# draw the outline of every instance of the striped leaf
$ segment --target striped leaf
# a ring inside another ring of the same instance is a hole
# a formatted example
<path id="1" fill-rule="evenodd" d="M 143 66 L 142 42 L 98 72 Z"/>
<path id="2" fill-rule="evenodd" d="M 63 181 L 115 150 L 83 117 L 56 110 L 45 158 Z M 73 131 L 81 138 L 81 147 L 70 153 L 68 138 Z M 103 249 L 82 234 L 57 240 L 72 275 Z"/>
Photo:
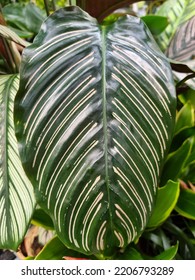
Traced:
<path id="1" fill-rule="evenodd" d="M 32 185 L 26 176 L 23 169 L 19 156 L 18 148 L 14 129 L 13 112 L 15 96 L 19 86 L 19 78 L 15 75 L 5 75 L 0 77 L 0 248 L 7 248 L 17 250 L 18 246 L 21 242 L 26 231 L 33 211 L 35 202 Z"/>
<path id="2" fill-rule="evenodd" d="M 172 59 L 187 64 L 185 65 L 189 65 L 189 67 L 195 71 L 195 16 L 180 26 L 174 36 L 166 52 L 167 56 Z"/>
<path id="3" fill-rule="evenodd" d="M 191 18 L 195 16 L 195 1 L 193 0 L 168 0 L 162 5 L 161 6 L 157 13 L 157 15 L 163 16 L 167 16 L 169 21 L 169 25 L 167 27 L 164 32 L 161 33 L 156 39 L 159 45 L 163 51 L 165 51 L 169 45 L 169 44 L 175 33 L 181 24 L 185 23 L 187 21 Z"/>
<path id="4" fill-rule="evenodd" d="M 6 39 L 14 42 L 20 45 L 25 47 L 29 45 L 30 44 L 26 41 L 22 39 L 13 31 L 9 28 L 5 26 L 0 24 L 0 36 L 1 36 Z"/>
<path id="5" fill-rule="evenodd" d="M 115 247 L 124 247 L 141 234 L 145 227 L 152 210 L 162 165 L 170 143 L 175 115 L 175 91 L 170 67 L 165 57 L 159 50 L 145 25 L 137 18 L 127 16 L 120 19 L 112 25 L 100 26 L 95 19 L 76 7 L 70 7 L 56 12 L 46 20 L 33 44 L 24 50 L 21 72 L 21 84 L 16 98 L 15 117 L 17 132 L 21 155 L 25 170 L 35 186 L 36 195 L 39 203 L 52 217 L 58 236 L 68 247 L 86 254 L 102 252 L 110 255 Z"/>
<path id="6" fill-rule="evenodd" d="M 195 71 L 195 16 L 191 18 L 191 19 L 180 25 L 172 39 L 169 46 L 166 51 L 166 55 L 171 59 L 175 61 L 178 61 L 188 66 L 191 70 Z M 186 77 L 186 74 L 175 72 L 174 75 L 176 80 L 180 81 Z M 187 85 L 193 89 L 195 89 L 195 78 L 193 78 L 186 82 Z"/>

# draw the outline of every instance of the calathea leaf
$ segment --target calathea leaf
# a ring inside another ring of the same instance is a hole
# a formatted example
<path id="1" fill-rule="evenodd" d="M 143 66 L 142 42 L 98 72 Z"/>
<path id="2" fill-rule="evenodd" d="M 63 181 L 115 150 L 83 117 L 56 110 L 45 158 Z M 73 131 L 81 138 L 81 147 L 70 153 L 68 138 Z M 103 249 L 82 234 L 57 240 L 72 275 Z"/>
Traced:
<path id="1" fill-rule="evenodd" d="M 169 20 L 169 24 L 165 30 L 158 36 L 156 38 L 157 41 L 162 50 L 165 51 L 169 45 L 173 37 L 178 29 L 182 26 L 186 29 L 186 25 L 182 25 L 190 19 L 195 16 L 195 1 L 193 0 L 166 0 L 160 7 L 157 12 L 157 15 L 162 16 L 167 16 Z M 193 33 L 192 24 L 190 24 L 190 30 L 185 35 L 186 39 L 183 37 L 184 33 L 182 33 L 182 37 L 184 42 L 182 45 L 187 43 L 188 45 L 187 41 L 189 40 L 189 36 L 193 37 L 192 36 L 191 34 Z"/>
<path id="2" fill-rule="evenodd" d="M 34 186 L 38 202 L 52 217 L 58 236 L 68 247 L 86 254 L 98 253 L 111 254 L 115 247 L 124 247 L 136 238 L 144 229 L 152 210 L 162 165 L 170 143 L 175 115 L 175 94 L 170 67 L 165 57 L 159 50 L 145 25 L 137 18 L 127 16 L 108 26 L 100 26 L 96 20 L 78 8 L 70 7 L 57 11 L 46 20 L 32 45 L 25 49 L 21 70 L 21 82 L 15 105 L 15 121 L 21 156 L 26 171 Z"/>
<path id="3" fill-rule="evenodd" d="M 23 239 L 26 232 L 34 209 L 35 201 L 33 188 L 23 169 L 20 159 L 18 150 L 17 141 L 15 136 L 13 116 L 14 101 L 19 85 L 19 79 L 18 75 L 2 75 L 0 78 L 0 248 L 3 248 L 16 250 Z"/>

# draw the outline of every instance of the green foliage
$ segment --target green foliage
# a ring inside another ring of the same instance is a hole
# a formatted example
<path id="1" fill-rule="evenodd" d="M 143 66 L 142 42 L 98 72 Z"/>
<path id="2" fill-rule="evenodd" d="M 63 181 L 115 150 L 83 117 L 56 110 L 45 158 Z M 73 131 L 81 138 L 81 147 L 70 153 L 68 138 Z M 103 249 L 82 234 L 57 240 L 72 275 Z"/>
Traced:
<path id="1" fill-rule="evenodd" d="M 0 248 L 9 248 L 16 250 L 23 239 L 30 221 L 34 208 L 35 202 L 33 188 L 25 174 L 20 161 L 17 143 L 15 135 L 13 116 L 14 100 L 18 89 L 19 81 L 18 75 L 2 75 L 0 78 L 0 152 L 0 200 L 1 204 L 0 211 Z"/>
<path id="2" fill-rule="evenodd" d="M 108 254 L 111 259 L 141 260 L 146 259 L 195 259 L 195 186 L 195 84 L 194 35 L 193 30 L 195 11 L 194 0 L 167 0 L 157 8 L 154 4 L 148 15 L 142 17 L 157 42 L 157 46 L 147 29 L 140 21 L 129 17 L 129 23 L 124 14 L 112 14 L 106 20 L 106 26 L 99 26 L 96 20 L 81 12 L 78 20 L 76 10 L 66 9 L 66 19 L 64 13 L 59 11 L 50 16 L 39 30 L 42 23 L 46 19 L 43 1 L 36 0 L 36 6 L 26 1 L 7 5 L 6 1 L 2 1 L 3 14 L 8 26 L 0 26 L 0 72 L 0 143 L 0 247 L 16 250 L 28 228 L 29 222 L 48 229 L 56 229 L 57 235 L 47 243 L 35 259 L 52 259 L 75 258 L 106 259 Z M 19 140 L 19 149 L 25 171 L 30 178 L 35 190 L 36 199 L 41 205 L 34 210 L 35 202 L 32 187 L 25 174 L 18 155 L 18 149 L 14 133 L 16 133 Z M 177 109 L 166 100 L 168 91 L 177 90 Z M 48 1 L 50 14 L 70 1 Z M 19 81 L 17 76 L 7 76 L 6 73 L 16 73 L 20 67 L 20 90 L 15 101 L 15 97 Z M 172 64 L 173 72 L 159 51 L 159 46 Z M 152 208 L 147 208 L 148 201 L 143 192 L 147 186 Z M 16 107 L 15 119 L 16 127 L 14 132 L 13 117 L 13 106 L 14 102 Z M 176 122 L 174 131 L 170 119 L 176 114 Z M 138 222 L 131 220 L 132 215 L 139 212 L 143 214 L 137 216 Z M 112 248 L 109 252 L 101 249 L 104 243 Z M 77 36 L 69 36 L 63 41 L 65 34 L 70 34 L 77 31 Z M 155 162 L 153 154 L 160 158 L 160 163 Z M 152 103 L 157 108 L 156 112 L 148 105 Z M 148 103 L 143 102 L 143 96 L 149 97 Z M 127 238 L 130 229 L 134 238 Z M 128 99 L 132 91 L 137 94 Z M 98 175 L 102 179 L 95 185 Z M 103 209 L 98 219 L 98 209 Z M 83 25 L 88 31 L 82 33 Z M 133 192 L 129 191 L 128 186 L 133 187 Z M 99 240 L 99 251 L 95 240 Z M 85 5 L 87 13 L 90 5 Z M 133 117 L 131 124 L 129 111 Z M 90 126 L 95 121 L 97 127 Z M 145 217 L 143 208 L 148 211 Z M 115 2 L 109 0 L 111 7 Z M 20 56 L 23 51 L 21 67 Z M 173 85 L 172 74 L 176 85 Z M 55 28 L 61 22 L 61 27 Z M 140 39 L 146 36 L 144 42 Z M 33 41 L 30 47 L 25 47 Z M 108 152 L 105 158 L 104 151 Z M 88 133 L 86 127 L 90 128 Z"/>
<path id="3" fill-rule="evenodd" d="M 175 114 L 175 94 L 170 67 L 141 21 L 131 16 L 121 18 L 111 26 L 101 26 L 92 18 L 78 8 L 67 8 L 56 12 L 44 22 L 44 29 L 36 36 L 36 43 L 25 49 L 23 53 L 24 60 L 21 65 L 20 89 L 16 98 L 15 120 L 22 161 L 26 172 L 33 183 L 38 203 L 53 217 L 54 226 L 60 239 L 70 248 L 88 254 L 112 254 L 116 247 L 125 247 L 137 237 L 145 227 L 153 207 L 153 202 L 156 191 L 159 172 L 170 144 Z M 62 66 L 67 64 L 68 70 L 59 69 L 59 60 Z M 124 40 L 128 36 L 132 37 L 133 41 Z M 55 170 L 56 161 L 60 163 Z M 135 131 L 134 136 L 131 130 L 131 126 Z M 39 143 L 35 142 L 39 134 Z M 47 52 L 43 51 L 47 44 Z M 151 129 L 146 131 L 146 125 Z M 135 25 L 138 32 L 134 32 Z M 62 42 L 61 37 L 67 39 Z M 160 98 L 155 100 L 156 94 Z M 75 38 L 71 36 L 78 34 Z M 82 225 L 81 220 L 85 221 Z"/>
<path id="4" fill-rule="evenodd" d="M 171 213 L 174 209 L 176 204 L 177 203 L 180 192 L 179 184 L 178 182 L 168 181 L 168 183 L 163 187 L 159 188 L 157 195 L 155 206 L 152 214 L 147 225 L 148 228 L 154 228 L 158 227 L 169 217 Z"/>
<path id="5" fill-rule="evenodd" d="M 35 5 L 31 3 L 25 4 L 17 3 L 13 3 L 4 7 L 2 10 L 3 15 L 7 23 L 10 27 L 13 30 L 20 36 L 24 38 L 30 39 L 34 38 L 34 37 L 38 32 L 42 23 L 46 16 L 44 12 L 39 8 Z"/>

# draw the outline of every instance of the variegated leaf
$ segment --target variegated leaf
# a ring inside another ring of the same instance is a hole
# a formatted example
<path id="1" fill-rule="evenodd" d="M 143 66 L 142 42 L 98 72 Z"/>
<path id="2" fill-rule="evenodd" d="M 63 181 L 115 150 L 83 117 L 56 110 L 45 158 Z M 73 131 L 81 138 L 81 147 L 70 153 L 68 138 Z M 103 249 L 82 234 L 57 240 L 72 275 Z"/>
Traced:
<path id="1" fill-rule="evenodd" d="M 159 45 L 163 51 L 165 51 L 169 45 L 171 40 L 175 34 L 175 33 L 181 24 L 185 23 L 187 21 L 191 18 L 195 16 L 195 1 L 193 0 L 168 0 L 162 5 L 161 6 L 157 13 L 157 15 L 166 16 L 168 17 L 169 23 L 169 24 L 165 30 L 165 31 L 160 34 L 156 39 Z"/>
<path id="2" fill-rule="evenodd" d="M 191 18 L 191 19 L 180 25 L 177 31 L 172 39 L 170 44 L 167 50 L 166 51 L 166 55 L 171 59 L 174 61 L 182 63 L 186 65 L 195 72 L 195 16 Z M 179 81 L 180 81 L 186 77 L 186 74 L 175 72 L 174 73 L 175 79 Z M 195 89 L 195 78 L 186 81 L 187 85 L 193 89 Z"/>
<path id="3" fill-rule="evenodd" d="M 180 62 L 188 64 L 189 62 L 189 66 L 195 71 L 195 16 L 189 20 L 180 26 L 180 27 L 175 34 L 166 52 L 167 56 L 172 59 Z"/>
<path id="4" fill-rule="evenodd" d="M 19 77 L 15 75 L 4 75 L 0 77 L 0 248 L 4 248 L 16 250 L 21 242 L 27 230 L 34 207 L 35 201 L 33 188 L 29 180 L 26 176 L 20 160 L 14 127 L 13 114 L 14 102 L 15 96 L 19 86 Z"/>
<path id="5" fill-rule="evenodd" d="M 28 46 L 30 45 L 28 44 L 31 44 L 26 41 L 20 38 L 16 33 L 6 26 L 0 24 L 0 36 L 1 36 L 6 39 L 14 42 L 20 45 L 25 47 Z"/>
<path id="6" fill-rule="evenodd" d="M 21 85 L 16 99 L 15 116 L 18 140 L 20 144 L 20 152 L 24 167 L 35 188 L 36 195 L 40 204 L 52 217 L 58 236 L 68 247 L 86 254 L 99 253 L 110 254 L 118 247 L 124 247 L 138 237 L 144 229 L 152 211 L 162 165 L 170 144 L 175 116 L 176 99 L 171 70 L 167 60 L 158 48 L 145 25 L 138 18 L 127 16 L 120 19 L 112 25 L 104 26 L 99 25 L 96 20 L 78 8 L 70 7 L 56 12 L 46 20 L 33 44 L 24 51 L 21 73 Z"/>

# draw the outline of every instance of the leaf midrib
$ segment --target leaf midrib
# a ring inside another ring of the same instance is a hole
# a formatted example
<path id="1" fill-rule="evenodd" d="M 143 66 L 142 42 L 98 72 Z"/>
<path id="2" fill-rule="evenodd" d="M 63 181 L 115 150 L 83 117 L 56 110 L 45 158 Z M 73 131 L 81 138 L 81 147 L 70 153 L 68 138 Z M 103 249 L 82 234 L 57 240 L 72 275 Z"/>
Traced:
<path id="1" fill-rule="evenodd" d="M 106 74 L 106 26 L 101 26 L 102 46 L 102 96 L 103 116 L 103 125 L 104 145 L 104 151 L 105 171 L 105 182 L 107 191 L 108 199 L 108 208 L 110 220 L 110 226 L 112 227 L 113 222 L 112 219 L 112 215 L 111 210 L 109 206 L 111 205 L 110 196 L 109 178 L 108 161 L 108 137 L 107 112 L 107 100 L 106 91 L 107 87 Z"/>

